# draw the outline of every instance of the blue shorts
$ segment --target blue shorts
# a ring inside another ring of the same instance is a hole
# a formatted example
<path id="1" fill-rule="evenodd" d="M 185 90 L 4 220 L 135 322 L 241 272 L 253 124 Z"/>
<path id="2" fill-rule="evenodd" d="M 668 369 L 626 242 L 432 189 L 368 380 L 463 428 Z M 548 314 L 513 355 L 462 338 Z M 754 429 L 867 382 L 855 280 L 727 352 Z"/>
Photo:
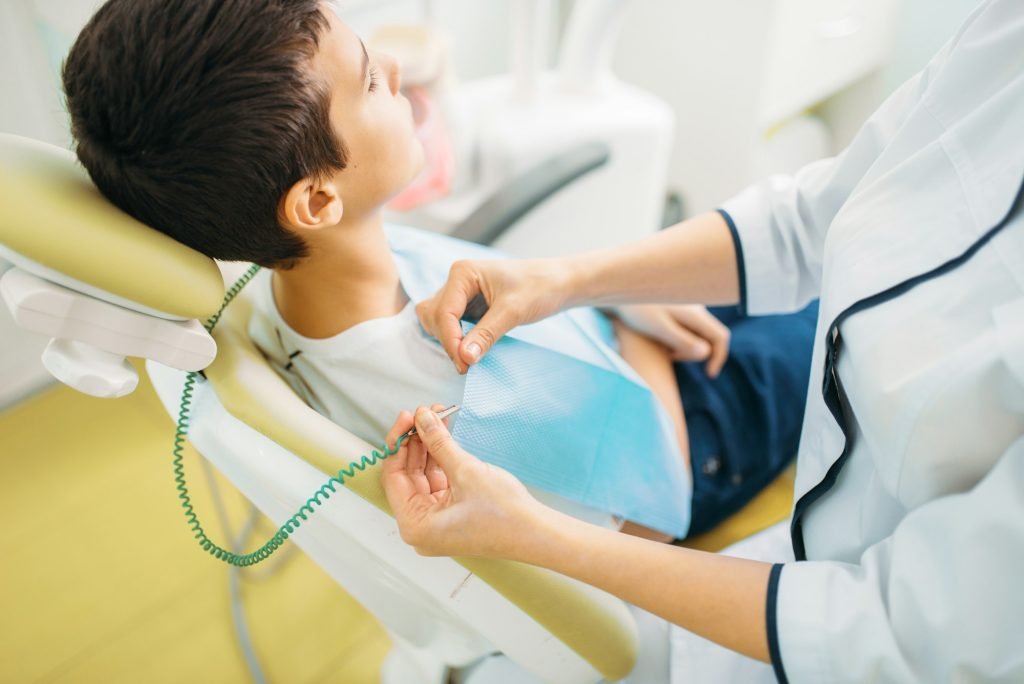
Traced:
<path id="1" fill-rule="evenodd" d="M 705 374 L 704 363 L 676 363 L 675 368 L 688 431 L 694 485 L 690 536 L 706 531 L 741 508 L 782 471 L 797 453 L 808 387 L 812 347 L 819 305 L 817 300 L 796 314 L 751 317 L 739 315 L 735 306 L 709 310 L 731 330 L 730 355 L 718 378 L 711 380 Z"/>

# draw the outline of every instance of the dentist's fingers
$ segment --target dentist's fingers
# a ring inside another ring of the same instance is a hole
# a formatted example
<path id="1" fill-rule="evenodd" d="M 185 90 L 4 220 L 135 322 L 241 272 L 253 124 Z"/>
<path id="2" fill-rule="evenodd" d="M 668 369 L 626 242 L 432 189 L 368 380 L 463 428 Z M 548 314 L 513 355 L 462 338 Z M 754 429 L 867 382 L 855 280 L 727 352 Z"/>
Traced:
<path id="1" fill-rule="evenodd" d="M 381 478 L 390 507 L 393 511 L 397 511 L 416 495 L 416 486 L 406 473 L 410 447 L 410 440 L 406 439 L 397 452 L 383 461 Z M 413 415 L 407 411 L 402 411 L 386 437 L 386 445 L 392 450 L 399 436 L 407 432 L 413 426 Z"/>
<path id="2" fill-rule="evenodd" d="M 433 456 L 428 452 L 424 468 L 424 472 L 430 487 L 432 493 L 447 489 L 449 485 L 447 476 L 443 469 Z M 434 413 L 439 413 L 447 407 L 441 404 L 436 404 L 430 407 Z M 443 422 L 446 428 L 450 425 L 447 417 Z"/>
<path id="3" fill-rule="evenodd" d="M 436 413 L 425 407 L 420 407 L 415 413 L 415 423 L 417 430 L 417 435 L 421 440 L 430 454 L 446 474 L 449 482 L 456 481 L 462 468 L 468 463 L 476 461 L 475 457 L 467 453 L 455 442 L 444 423 L 437 417 Z"/>
<path id="4" fill-rule="evenodd" d="M 459 347 L 463 338 L 461 321 L 471 301 L 478 295 L 483 295 L 483 280 L 474 262 L 462 260 L 454 263 L 450 268 L 447 281 L 433 297 L 420 303 L 417 307 L 417 313 L 425 330 L 437 339 L 455 364 L 459 373 L 465 373 L 468 369 L 469 363 L 460 356 Z"/>
<path id="5" fill-rule="evenodd" d="M 438 333 L 434 319 L 434 312 L 437 306 L 437 300 L 438 296 L 436 293 L 435 296 L 425 299 L 416 304 L 415 309 L 421 327 L 431 336 L 438 340 Z"/>
<path id="6" fill-rule="evenodd" d="M 515 547 L 522 541 L 522 530 L 535 525 L 545 510 L 515 477 L 498 467 L 484 463 L 462 449 L 451 436 L 446 426 L 432 409 L 420 406 L 415 415 L 417 434 L 403 450 L 423 449 L 428 452 L 424 462 L 429 475 L 433 463 L 446 474 L 445 487 L 412 487 L 413 478 L 404 471 L 381 479 L 403 540 L 424 555 L 514 556 Z"/>
<path id="7" fill-rule="evenodd" d="M 402 410 L 399 414 L 395 422 L 389 431 L 385 439 L 385 444 L 388 449 L 394 449 L 396 442 L 400 436 L 408 432 L 414 426 L 414 418 L 413 414 L 406 410 Z"/>
<path id="8" fill-rule="evenodd" d="M 449 482 L 446 474 L 444 470 L 432 455 L 428 454 L 424 471 L 431 493 L 435 493 L 449 488 Z"/>
<path id="9" fill-rule="evenodd" d="M 409 507 L 419 496 L 444 496 L 450 482 L 440 465 L 427 451 L 425 446 L 417 435 L 404 440 L 400 448 L 382 463 L 381 481 L 392 510 L 398 514 Z M 414 417 L 409 411 L 402 411 L 386 437 L 386 447 L 394 450 L 397 440 L 414 426 Z M 436 403 L 432 408 L 435 413 L 441 411 L 445 407 Z M 447 427 L 447 419 L 443 422 Z"/>
<path id="10" fill-rule="evenodd" d="M 507 305 L 498 302 L 488 310 L 472 330 L 468 332 L 459 347 L 459 357 L 467 366 L 475 364 L 487 354 L 498 340 L 519 323 L 523 317 Z"/>
<path id="11" fill-rule="evenodd" d="M 406 474 L 414 484 L 421 491 L 429 491 L 429 482 L 426 477 L 426 467 L 428 455 L 427 450 L 422 441 L 413 436 L 408 441 L 409 443 L 408 454 L 406 461 Z"/>
<path id="12" fill-rule="evenodd" d="M 455 279 L 454 273 L 436 295 L 419 303 L 416 308 L 420 322 L 425 331 L 438 340 L 460 373 L 465 373 L 469 366 L 460 360 L 459 345 L 463 338 L 461 319 L 467 305 L 473 294 L 468 294 L 469 283 L 461 278 Z"/>

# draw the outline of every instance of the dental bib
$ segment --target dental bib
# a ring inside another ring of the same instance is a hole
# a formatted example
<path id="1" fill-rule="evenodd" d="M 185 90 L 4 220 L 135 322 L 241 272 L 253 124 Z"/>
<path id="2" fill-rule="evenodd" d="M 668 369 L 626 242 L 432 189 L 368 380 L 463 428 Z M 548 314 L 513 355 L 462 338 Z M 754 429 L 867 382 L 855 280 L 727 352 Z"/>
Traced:
<path id="1" fill-rule="evenodd" d="M 692 481 L 684 466 L 672 422 L 649 388 L 618 354 L 611 323 L 595 309 L 573 309 L 510 331 L 468 372 L 460 414 L 453 426 L 453 437 L 469 452 L 508 471 L 527 484 L 680 538 L 689 528 Z M 498 250 L 432 233 L 392 225 L 385 228 L 406 294 L 417 303 L 434 295 L 446 281 L 454 260 L 505 258 Z M 463 333 L 473 326 L 464 322 Z"/>

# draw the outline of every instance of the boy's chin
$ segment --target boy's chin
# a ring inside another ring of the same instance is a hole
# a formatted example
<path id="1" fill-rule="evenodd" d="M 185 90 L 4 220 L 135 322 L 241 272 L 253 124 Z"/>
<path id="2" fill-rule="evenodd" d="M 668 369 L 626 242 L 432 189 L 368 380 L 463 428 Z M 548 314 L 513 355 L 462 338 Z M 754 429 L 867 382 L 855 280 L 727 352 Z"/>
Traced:
<path id="1" fill-rule="evenodd" d="M 404 190 L 407 186 L 420 176 L 426 166 L 425 161 L 425 156 L 423 152 L 422 147 L 418 141 L 416 145 L 417 152 L 414 153 L 412 163 L 410 167 L 410 171 L 407 175 L 407 177 L 400 190 Z"/>
<path id="2" fill-rule="evenodd" d="M 424 169 L 426 161 L 426 153 L 422 142 L 418 139 L 414 139 L 412 155 L 413 157 L 413 172 L 410 181 L 418 176 Z"/>

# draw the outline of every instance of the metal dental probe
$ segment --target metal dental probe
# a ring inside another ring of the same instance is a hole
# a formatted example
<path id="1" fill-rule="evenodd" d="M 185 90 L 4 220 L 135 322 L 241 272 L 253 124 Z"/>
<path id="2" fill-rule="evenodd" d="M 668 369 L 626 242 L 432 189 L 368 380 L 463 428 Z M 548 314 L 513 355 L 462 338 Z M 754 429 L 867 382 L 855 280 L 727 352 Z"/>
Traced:
<path id="1" fill-rule="evenodd" d="M 442 420 L 455 413 L 462 408 L 458 405 L 451 405 L 436 414 L 438 418 Z M 414 427 L 405 434 L 406 437 L 410 437 L 416 434 L 417 430 Z"/>

